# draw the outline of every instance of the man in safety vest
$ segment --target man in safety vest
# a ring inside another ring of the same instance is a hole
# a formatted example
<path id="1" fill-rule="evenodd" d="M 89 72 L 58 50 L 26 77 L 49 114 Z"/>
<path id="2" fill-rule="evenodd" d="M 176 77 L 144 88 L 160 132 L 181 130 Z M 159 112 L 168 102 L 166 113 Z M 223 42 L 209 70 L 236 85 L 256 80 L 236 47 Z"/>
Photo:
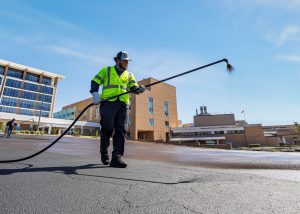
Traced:
<path id="1" fill-rule="evenodd" d="M 103 102 L 100 101 L 125 92 L 129 90 L 134 90 L 133 93 L 140 94 L 145 91 L 144 85 L 138 86 L 135 77 L 131 72 L 127 71 L 128 63 L 131 60 L 126 51 L 120 51 L 114 59 L 116 63 L 115 66 L 107 66 L 101 69 L 91 82 L 91 92 L 93 96 L 93 102 L 96 106 L 101 102 L 100 111 L 101 138 L 100 143 L 101 162 L 105 165 L 110 164 L 111 167 L 126 168 L 127 164 L 122 159 L 124 152 L 124 145 L 126 140 L 128 113 L 128 109 L 130 102 L 130 94 L 125 94 L 110 100 Z M 109 161 L 108 149 L 110 142 L 110 138 L 112 135 L 114 131 L 113 140 L 113 147 L 112 158 L 110 162 Z M 98 92 L 98 91 L 102 84 L 102 88 L 101 99 Z"/>

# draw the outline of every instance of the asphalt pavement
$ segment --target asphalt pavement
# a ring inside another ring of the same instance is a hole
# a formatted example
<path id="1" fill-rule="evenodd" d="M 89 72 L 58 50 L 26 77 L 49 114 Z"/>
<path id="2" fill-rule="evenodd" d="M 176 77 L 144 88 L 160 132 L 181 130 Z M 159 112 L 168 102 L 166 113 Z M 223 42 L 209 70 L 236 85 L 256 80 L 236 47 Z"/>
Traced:
<path id="1" fill-rule="evenodd" d="M 64 137 L 61 141 L 45 152 L 34 158 L 18 163 L 0 164 L 0 213 L 125 213 L 250 213 L 300 213 L 300 182 L 300 173 L 299 169 L 300 157 L 298 153 L 233 151 L 213 149 L 208 149 L 128 141 L 125 150 L 125 157 L 128 167 L 124 169 L 110 168 L 101 164 L 99 154 L 99 139 Z M 0 160 L 19 158 L 30 155 L 48 145 L 54 137 L 30 136 L 14 136 L 10 139 L 0 137 Z"/>

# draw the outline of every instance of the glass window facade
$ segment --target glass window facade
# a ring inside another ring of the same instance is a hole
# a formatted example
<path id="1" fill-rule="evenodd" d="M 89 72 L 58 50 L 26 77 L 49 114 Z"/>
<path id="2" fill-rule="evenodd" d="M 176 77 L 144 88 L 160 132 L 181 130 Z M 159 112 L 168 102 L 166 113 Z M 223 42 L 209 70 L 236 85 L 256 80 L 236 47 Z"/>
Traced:
<path id="1" fill-rule="evenodd" d="M 40 90 L 41 93 L 45 93 L 48 94 L 53 95 L 53 88 L 51 87 L 39 86 L 41 87 Z"/>
<path id="2" fill-rule="evenodd" d="M 39 82 L 39 75 L 34 74 L 30 73 L 26 73 L 26 75 L 25 79 L 29 81 L 35 82 Z"/>
<path id="3" fill-rule="evenodd" d="M 34 106 L 35 102 L 34 101 L 26 100 L 20 100 L 19 107 L 24 108 L 34 109 Z"/>
<path id="4" fill-rule="evenodd" d="M 36 100 L 37 96 L 37 94 L 32 92 L 24 91 L 22 91 L 21 97 L 25 99 Z"/>
<path id="5" fill-rule="evenodd" d="M 2 79 L 3 79 L 0 75 L 0 85 L 2 85 Z"/>
<path id="6" fill-rule="evenodd" d="M 42 79 L 41 83 L 44 84 L 51 85 L 52 83 L 52 78 L 47 77 L 43 76 Z"/>
<path id="7" fill-rule="evenodd" d="M 6 86 L 17 88 L 21 88 L 21 86 L 22 82 L 17 80 L 10 79 L 6 79 L 5 87 Z"/>
<path id="8" fill-rule="evenodd" d="M 52 99 L 52 96 L 47 95 L 43 94 L 39 94 L 38 100 L 44 102 L 46 102 L 51 103 Z"/>
<path id="9" fill-rule="evenodd" d="M 55 113 L 53 115 L 54 118 L 66 119 L 70 119 L 74 120 L 75 118 L 76 107 L 72 107 Z"/>
<path id="10" fill-rule="evenodd" d="M 9 68 L 8 71 L 7 76 L 9 76 L 21 79 L 23 78 L 23 72 L 15 69 Z"/>
<path id="11" fill-rule="evenodd" d="M 30 83 L 24 82 L 24 84 L 23 89 L 32 91 L 36 91 L 37 93 L 38 89 L 38 85 Z"/>
<path id="12" fill-rule="evenodd" d="M 16 98 L 6 97 L 2 97 L 1 104 L 1 105 L 10 106 L 15 106 L 13 107 L 17 106 L 17 99 Z"/>
<path id="13" fill-rule="evenodd" d="M 6 69 L 2 66 L 0 66 L 0 75 L 4 75 L 4 71 Z"/>
<path id="14" fill-rule="evenodd" d="M 4 88 L 4 90 L 3 95 L 8 96 L 14 97 L 18 97 L 18 92 L 20 92 L 16 89 L 8 88 Z"/>
<path id="15" fill-rule="evenodd" d="M 148 107 L 150 115 L 151 114 L 153 114 L 153 98 L 151 97 L 149 97 Z"/>
<path id="16" fill-rule="evenodd" d="M 14 108 L 8 107 L 0 106 L 0 112 L 15 113 L 16 113 L 16 108 Z"/>

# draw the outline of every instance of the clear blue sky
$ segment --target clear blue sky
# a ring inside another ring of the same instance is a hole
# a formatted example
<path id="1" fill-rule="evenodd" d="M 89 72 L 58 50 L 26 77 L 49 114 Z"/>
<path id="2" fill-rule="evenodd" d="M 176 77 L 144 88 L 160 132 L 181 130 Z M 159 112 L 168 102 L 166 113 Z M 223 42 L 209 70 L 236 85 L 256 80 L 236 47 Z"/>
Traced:
<path id="1" fill-rule="evenodd" d="M 49 1 L 33 0 L 0 0 L 1 7 L 0 14 L 0 58 L 63 75 L 67 78 L 59 83 L 55 109 L 56 112 L 63 106 L 89 97 L 90 80 L 102 66 L 113 65 L 113 57 L 120 50 L 127 50 L 133 59 L 128 68 L 135 73 L 138 80 L 149 77 L 161 79 L 227 57 L 236 69 L 232 75 L 226 74 L 225 63 L 167 82 L 177 87 L 178 117 L 185 123 L 191 122 L 196 109 L 205 104 L 210 113 L 234 113 L 237 119 L 243 119 L 241 112 L 244 108 L 246 119 L 249 123 L 276 124 L 290 124 L 300 119 L 300 0 L 187 0 L 183 1 L 149 0 L 130 0 L 126 1 L 116 0 L 107 1 L 101 0 L 53 0 Z"/>

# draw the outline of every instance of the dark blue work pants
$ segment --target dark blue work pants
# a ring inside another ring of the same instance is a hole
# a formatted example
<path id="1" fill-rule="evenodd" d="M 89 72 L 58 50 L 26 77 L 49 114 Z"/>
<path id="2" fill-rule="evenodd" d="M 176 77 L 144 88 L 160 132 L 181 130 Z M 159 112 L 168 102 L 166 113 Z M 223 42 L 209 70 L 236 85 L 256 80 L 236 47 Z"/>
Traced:
<path id="1" fill-rule="evenodd" d="M 102 154 L 108 152 L 108 148 L 110 144 L 110 139 L 114 130 L 113 141 L 113 150 L 112 155 L 115 156 L 119 155 L 123 156 L 124 152 L 124 146 L 126 139 L 127 130 L 128 110 L 128 106 L 124 103 L 118 100 L 116 101 L 108 101 L 101 103 L 100 110 L 100 114 L 101 118 L 100 122 L 101 128 L 100 153 Z"/>

